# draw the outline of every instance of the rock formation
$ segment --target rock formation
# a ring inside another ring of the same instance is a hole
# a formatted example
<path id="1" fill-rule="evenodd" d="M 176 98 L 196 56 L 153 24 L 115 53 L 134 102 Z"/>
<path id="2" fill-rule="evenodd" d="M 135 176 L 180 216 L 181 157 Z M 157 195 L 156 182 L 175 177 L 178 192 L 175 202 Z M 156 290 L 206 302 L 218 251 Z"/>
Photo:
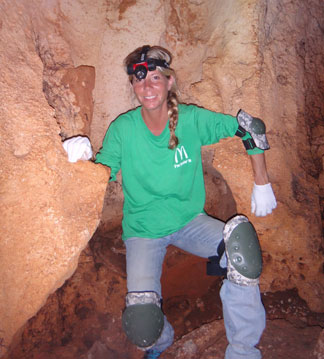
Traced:
<path id="1" fill-rule="evenodd" d="M 122 65 L 123 58 L 136 47 L 145 44 L 160 44 L 169 48 L 174 55 L 173 66 L 176 70 L 183 101 L 196 103 L 210 109 L 235 115 L 240 107 L 265 120 L 271 149 L 266 155 L 270 177 L 278 202 L 278 208 L 269 217 L 259 218 L 250 215 L 250 197 L 253 181 L 249 160 L 239 139 L 226 140 L 205 150 L 207 198 L 207 206 L 210 212 L 225 220 L 236 212 L 246 214 L 257 229 L 263 250 L 264 270 L 261 281 L 261 290 L 266 293 L 295 288 L 313 311 L 324 312 L 323 239 L 324 174 L 323 169 L 324 139 L 324 77 L 323 51 L 324 47 L 324 10 L 320 0 L 301 1 L 210 0 L 137 0 L 99 1 L 81 0 L 1 0 L 0 5 L 0 93 L 1 205 L 0 283 L 0 345 L 4 354 L 27 320 L 37 313 L 50 295 L 75 271 L 80 253 L 94 233 L 100 220 L 105 231 L 112 232 L 120 225 L 122 198 L 119 182 L 113 185 L 104 198 L 108 176 L 104 169 L 90 162 L 68 163 L 61 141 L 66 138 L 80 134 L 90 137 L 95 152 L 99 149 L 108 124 L 120 113 L 135 105 Z M 122 299 L 122 284 L 112 282 L 110 294 Z M 108 207 L 109 200 L 116 205 Z"/>
<path id="2" fill-rule="evenodd" d="M 71 61 L 66 60 L 70 56 L 69 51 L 55 52 L 46 42 L 40 43 L 41 32 L 49 30 L 50 26 L 38 27 L 37 22 L 41 16 L 36 3 L 4 1 L 0 3 L 1 15 L 1 52 L 0 56 L 1 68 L 0 82 L 1 102 L 0 110 L 1 128 L 1 196 L 0 205 L 1 209 L 0 280 L 0 320 L 1 354 L 7 348 L 13 337 L 26 322 L 30 318 L 43 306 L 48 296 L 63 284 L 75 271 L 80 253 L 84 249 L 99 223 L 108 177 L 106 170 L 89 162 L 85 163 L 70 164 L 62 147 L 61 132 L 69 136 L 75 135 L 74 128 L 78 128 L 78 133 L 88 134 L 89 124 L 81 122 L 81 115 L 90 122 L 92 101 L 91 86 L 94 82 L 93 72 L 74 67 Z M 52 70 L 51 82 L 45 79 Z M 82 84 L 83 80 L 87 86 L 86 92 Z"/>

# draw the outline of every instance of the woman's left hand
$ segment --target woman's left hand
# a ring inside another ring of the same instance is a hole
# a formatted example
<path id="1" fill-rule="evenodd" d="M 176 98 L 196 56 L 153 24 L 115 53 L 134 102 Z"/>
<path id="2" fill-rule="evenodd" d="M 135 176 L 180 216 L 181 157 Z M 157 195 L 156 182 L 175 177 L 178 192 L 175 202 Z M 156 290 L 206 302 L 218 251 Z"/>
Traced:
<path id="1" fill-rule="evenodd" d="M 251 212 L 255 214 L 257 216 L 266 216 L 266 215 L 271 213 L 274 208 L 276 208 L 277 204 L 275 196 L 270 183 L 268 183 L 264 185 L 258 185 L 254 184 L 251 200 Z"/>

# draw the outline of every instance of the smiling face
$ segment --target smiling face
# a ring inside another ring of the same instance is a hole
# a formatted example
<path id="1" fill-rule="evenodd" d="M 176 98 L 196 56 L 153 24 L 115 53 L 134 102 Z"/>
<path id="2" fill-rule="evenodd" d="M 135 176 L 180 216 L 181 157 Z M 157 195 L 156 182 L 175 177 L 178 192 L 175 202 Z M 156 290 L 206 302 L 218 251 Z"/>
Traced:
<path id="1" fill-rule="evenodd" d="M 132 83 L 135 94 L 138 100 L 143 107 L 144 110 L 148 111 L 161 110 L 165 105 L 165 110 L 167 107 L 167 101 L 168 93 L 172 87 L 173 81 L 172 75 L 169 79 L 165 76 L 158 70 L 153 71 L 148 71 L 147 75 L 145 79 L 140 80 L 133 76 Z"/>

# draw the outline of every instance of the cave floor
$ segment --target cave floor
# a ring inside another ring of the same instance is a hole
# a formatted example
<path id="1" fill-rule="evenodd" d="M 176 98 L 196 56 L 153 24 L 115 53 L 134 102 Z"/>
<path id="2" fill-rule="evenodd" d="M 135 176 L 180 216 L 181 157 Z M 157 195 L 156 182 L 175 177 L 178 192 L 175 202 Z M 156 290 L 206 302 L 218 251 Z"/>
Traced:
<path id="1" fill-rule="evenodd" d="M 304 301 L 300 298 L 295 290 L 288 290 L 283 292 L 267 293 L 262 294 L 263 302 L 265 306 L 267 314 L 267 322 L 266 327 L 258 347 L 261 350 L 263 359 L 324 359 L 324 313 L 312 313 Z M 165 352 L 161 358 L 166 359 L 223 359 L 225 350 L 227 345 L 227 341 L 222 319 L 204 325 L 185 335 L 174 343 L 174 345 Z"/>
<path id="2" fill-rule="evenodd" d="M 324 358 L 323 346 L 321 349 L 318 344 L 320 334 L 322 330 L 319 326 L 300 328 L 283 319 L 276 320 L 268 320 L 266 328 L 264 332 L 258 348 L 262 351 L 262 359 L 320 359 Z M 223 359 L 227 343 L 222 319 L 209 324 L 204 328 L 202 327 L 191 333 L 185 336 L 175 343 L 166 353 L 161 356 L 161 359 Z M 209 332 L 209 338 L 204 338 L 206 332 Z"/>
<path id="3" fill-rule="evenodd" d="M 322 328 L 318 326 L 301 328 L 283 319 L 276 320 L 268 320 L 267 325 L 258 348 L 262 351 L 262 359 L 320 359 L 324 358 L 323 344 L 323 335 L 321 345 L 318 344 L 320 335 Z M 218 320 L 205 325 L 177 340 L 168 350 L 161 355 L 160 359 L 223 359 L 227 343 L 222 320 Z M 119 353 L 112 353 L 102 341 L 96 341 L 88 352 L 80 356 L 76 354 L 78 350 L 69 346 L 53 348 L 47 350 L 44 348 L 38 353 L 34 351 L 31 357 L 15 357 L 15 359 L 93 359 L 142 359 L 143 353 L 138 350 L 130 350 L 123 352 L 122 347 Z"/>
<path id="4" fill-rule="evenodd" d="M 268 318 L 266 327 L 258 347 L 262 351 L 262 359 L 324 359 L 323 313 L 311 313 L 299 297 L 292 298 L 292 291 L 276 293 L 269 293 L 264 300 Z M 225 332 L 222 319 L 206 323 L 177 339 L 173 345 L 161 355 L 161 359 L 223 359 L 227 343 Z M 55 346 L 51 345 L 42 345 L 24 354 L 20 353 L 9 357 L 11 359 L 139 359 L 143 358 L 143 352 L 130 345 L 112 351 L 110 343 L 101 336 L 98 340 L 94 340 L 93 345 L 85 352 L 81 349 L 84 345 L 81 338 L 66 345 Z M 285 309 L 285 300 L 291 305 Z"/>
<path id="5" fill-rule="evenodd" d="M 100 246 L 98 252 L 101 257 L 96 257 L 94 249 L 88 248 L 82 253 L 77 271 L 63 286 L 49 297 L 46 304 L 35 317 L 30 319 L 23 331 L 20 341 L 4 359 L 141 359 L 144 353 L 135 348 L 126 338 L 121 327 L 121 315 L 124 302 L 125 278 L 119 273 L 123 273 L 124 259 L 122 255 L 118 259 Z M 174 296 L 166 296 L 163 308 L 175 331 L 175 343 L 161 355 L 161 359 L 223 359 L 227 342 L 222 317 L 222 311 L 219 293 L 222 280 L 218 277 L 213 280 L 204 294 L 196 296 L 194 292 L 184 295 L 181 291 Z M 304 300 L 300 298 L 296 289 L 286 291 L 261 293 L 267 316 L 267 325 L 259 344 L 264 359 L 324 359 L 324 313 L 316 313 L 311 311 Z M 185 271 L 189 279 L 194 278 Z M 169 290 L 174 292 L 173 283 Z M 206 264 L 202 263 L 202 272 Z M 184 282 L 180 287 L 186 287 Z"/>

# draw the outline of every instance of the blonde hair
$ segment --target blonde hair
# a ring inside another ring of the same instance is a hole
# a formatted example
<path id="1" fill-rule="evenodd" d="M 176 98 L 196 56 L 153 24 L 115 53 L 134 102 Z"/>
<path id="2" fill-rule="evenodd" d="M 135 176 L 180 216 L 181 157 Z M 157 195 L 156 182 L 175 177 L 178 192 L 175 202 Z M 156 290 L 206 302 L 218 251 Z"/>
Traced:
<path id="1" fill-rule="evenodd" d="M 176 83 L 176 79 L 175 72 L 172 68 L 165 68 L 157 65 L 157 68 L 162 74 L 168 78 L 173 77 L 174 81 L 171 89 L 168 94 L 167 100 L 169 123 L 170 136 L 168 148 L 172 149 L 176 148 L 179 142 L 178 138 L 175 134 L 176 127 L 178 123 L 178 107 L 179 101 L 178 97 L 179 93 Z M 162 47 L 158 46 L 151 46 L 147 52 L 147 58 L 151 58 L 161 60 L 165 60 L 169 64 L 171 64 L 172 56 L 170 52 L 166 49 Z M 144 46 L 138 48 L 131 53 L 126 57 L 124 61 L 124 66 L 127 73 L 127 67 L 128 65 L 140 62 Z M 133 75 L 129 75 L 129 79 L 132 83 Z"/>

